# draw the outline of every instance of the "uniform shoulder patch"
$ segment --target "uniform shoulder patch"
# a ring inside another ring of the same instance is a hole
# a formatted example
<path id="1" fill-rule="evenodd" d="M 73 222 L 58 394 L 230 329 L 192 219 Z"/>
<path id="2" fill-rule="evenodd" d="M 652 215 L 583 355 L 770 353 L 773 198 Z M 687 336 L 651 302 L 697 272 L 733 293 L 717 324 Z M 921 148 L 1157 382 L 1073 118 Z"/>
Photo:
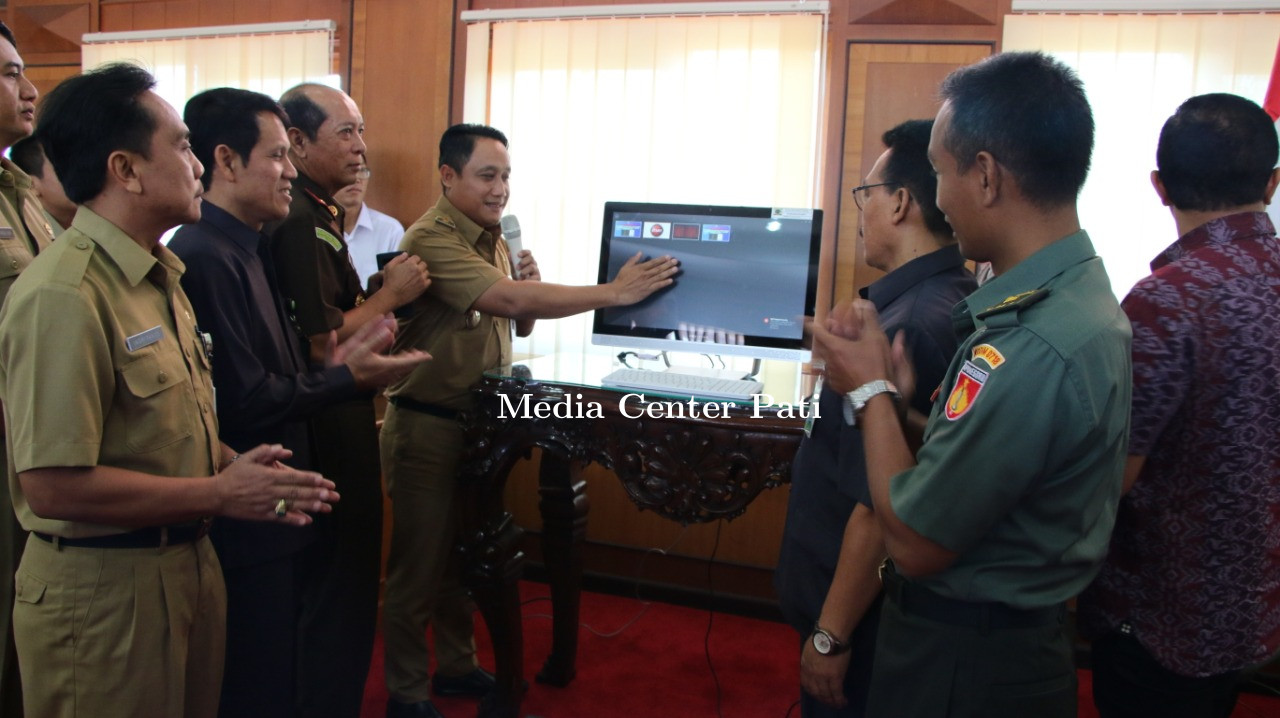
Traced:
<path id="1" fill-rule="evenodd" d="M 983 360 L 991 369 L 995 369 L 1005 362 L 1005 358 L 1001 352 L 993 346 L 989 344 L 981 344 L 973 347 L 971 354 L 972 359 L 976 360 L 979 359 Z"/>
<path id="2" fill-rule="evenodd" d="M 447 215 L 443 214 L 439 214 L 434 219 L 436 224 L 444 226 L 452 229 L 456 229 L 456 225 L 453 219 Z"/>
<path id="3" fill-rule="evenodd" d="M 322 228 L 317 227 L 315 230 L 316 237 L 331 247 L 336 252 L 341 251 L 343 247 L 342 241 L 332 233 Z"/>
<path id="4" fill-rule="evenodd" d="M 944 412 L 947 419 L 953 421 L 958 420 L 970 410 L 981 392 L 989 376 L 989 372 L 983 370 L 971 362 L 966 360 L 960 370 L 946 402 Z"/>
<path id="5" fill-rule="evenodd" d="M 992 315 L 1012 310 L 1021 310 L 1045 298 L 1049 295 L 1050 290 L 1046 288 L 1041 288 L 1009 296 L 1000 302 L 985 309 L 977 314 L 977 318 L 982 319 Z"/>

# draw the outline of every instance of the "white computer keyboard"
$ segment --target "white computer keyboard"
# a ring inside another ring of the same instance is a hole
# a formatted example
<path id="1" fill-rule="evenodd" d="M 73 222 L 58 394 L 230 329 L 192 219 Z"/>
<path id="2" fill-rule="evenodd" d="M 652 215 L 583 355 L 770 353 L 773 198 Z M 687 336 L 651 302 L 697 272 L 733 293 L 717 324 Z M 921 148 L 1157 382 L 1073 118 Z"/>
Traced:
<path id="1" fill-rule="evenodd" d="M 748 379 L 726 379 L 708 376 L 701 376 L 660 371 L 620 368 L 601 379 L 601 383 L 606 386 L 643 391 L 651 391 L 670 395 L 721 398 L 748 401 L 763 391 L 763 383 Z"/>

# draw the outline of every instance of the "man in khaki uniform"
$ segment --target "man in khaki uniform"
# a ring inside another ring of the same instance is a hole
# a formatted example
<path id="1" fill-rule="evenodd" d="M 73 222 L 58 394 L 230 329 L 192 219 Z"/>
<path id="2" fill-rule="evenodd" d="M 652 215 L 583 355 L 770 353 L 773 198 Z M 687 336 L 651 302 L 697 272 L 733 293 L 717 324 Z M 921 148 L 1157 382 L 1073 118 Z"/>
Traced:
<path id="1" fill-rule="evenodd" d="M 41 207 L 33 192 L 32 180 L 10 160 L 0 157 L 0 305 L 18 275 L 53 238 L 53 233 L 41 213 Z M 10 510 L 11 503 L 6 482 L 0 482 L 0 645 L 0 718 L 9 718 L 22 716 L 20 682 L 10 623 L 13 598 L 13 576 L 20 558 L 25 535 Z M 37 90 L 24 74 L 24 64 L 16 49 L 16 41 L 9 28 L 0 21 L 0 65 L 5 70 L 0 82 L 0 152 L 32 134 Z M 0 420 L 0 461 L 7 462 L 3 441 L 3 422 Z"/>
<path id="2" fill-rule="evenodd" d="M 393 529 L 384 606 L 388 718 L 440 715 L 428 699 L 431 688 L 438 695 L 480 695 L 492 689 L 495 679 L 476 664 L 471 605 L 455 571 L 445 569 L 457 533 L 456 470 L 464 445 L 457 412 L 470 407 L 469 389 L 486 369 L 511 361 L 511 319 L 520 337 L 530 334 L 536 318 L 558 318 L 606 306 L 627 306 L 672 283 L 677 263 L 670 257 L 628 261 L 613 281 L 605 285 L 569 286 L 541 282 L 537 265 L 528 250 L 520 251 L 518 276 L 514 280 L 507 245 L 500 235 L 499 221 L 509 193 L 510 159 L 505 135 L 492 127 L 464 124 L 450 127 L 441 138 L 439 170 L 445 196 L 408 230 L 400 248 L 431 266 L 432 284 L 411 306 L 414 313 L 397 338 L 396 349 L 415 348 L 429 351 L 434 359 L 388 389 L 390 400 L 381 436 L 382 463 L 393 507 Z M 428 679 L 429 655 L 424 634 L 430 621 L 436 641 L 438 671 L 433 681 Z"/>
<path id="3" fill-rule="evenodd" d="M 17 575 L 13 622 L 27 718 L 90 716 L 212 716 L 216 713 L 223 658 L 225 596 L 220 567 L 205 532 L 213 515 L 305 525 L 312 519 L 303 511 L 325 512 L 338 497 L 320 476 L 279 466 L 291 453 L 280 446 L 260 446 L 240 456 L 218 442 L 209 369 L 210 354 L 179 281 L 184 265 L 158 241 L 167 228 L 199 219 L 202 167 L 191 152 L 187 129 L 173 108 L 152 91 L 154 78 L 133 65 L 112 65 L 65 81 L 44 102 L 40 134 L 46 153 L 79 211 L 66 234 L 38 256 L 14 284 L 0 315 L 0 389 L 8 432 L 10 490 L 21 525 L 31 532 Z"/>
<path id="4" fill-rule="evenodd" d="M 31 180 L 33 193 L 43 210 L 42 214 L 52 232 L 54 238 L 71 225 L 77 206 L 67 198 L 59 180 L 47 161 L 38 138 L 31 135 L 13 144 L 10 149 L 10 158 Z"/>

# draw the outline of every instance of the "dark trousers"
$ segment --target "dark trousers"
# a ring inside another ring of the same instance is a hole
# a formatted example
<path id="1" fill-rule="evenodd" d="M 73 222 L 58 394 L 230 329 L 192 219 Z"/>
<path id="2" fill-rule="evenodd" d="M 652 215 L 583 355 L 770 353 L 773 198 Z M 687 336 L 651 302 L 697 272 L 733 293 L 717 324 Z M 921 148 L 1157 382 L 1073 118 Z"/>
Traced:
<path id="1" fill-rule="evenodd" d="M 906 612 L 893 597 L 887 594 L 883 603 L 867 712 L 868 718 L 892 718 L 944 716 L 952 718 L 1073 718 L 1077 715 L 1077 684 L 1072 652 L 1064 622 L 1026 628 L 986 628 L 951 625 Z"/>
<path id="2" fill-rule="evenodd" d="M 1235 671 L 1207 677 L 1188 677 L 1172 672 L 1158 663 L 1135 637 L 1114 631 L 1093 641 L 1091 652 L 1094 702 L 1102 718 L 1144 718 L 1151 715 L 1166 718 L 1227 718 L 1232 712 L 1237 700 L 1240 671 Z"/>
<path id="3" fill-rule="evenodd" d="M 303 602 L 299 638 L 299 715 L 303 718 L 358 718 L 369 671 L 377 621 L 384 504 L 375 413 L 371 399 L 363 398 L 331 406 L 312 420 L 316 468 L 335 483 L 341 498 L 331 513 L 315 516 L 318 540 L 306 550 L 311 582 Z"/>
<path id="4" fill-rule="evenodd" d="M 218 716 L 222 718 L 288 718 L 295 714 L 297 679 L 298 616 L 307 577 L 298 553 L 281 558 L 249 566 L 226 568 L 224 572 L 227 595 L 227 640 L 226 661 Z"/>

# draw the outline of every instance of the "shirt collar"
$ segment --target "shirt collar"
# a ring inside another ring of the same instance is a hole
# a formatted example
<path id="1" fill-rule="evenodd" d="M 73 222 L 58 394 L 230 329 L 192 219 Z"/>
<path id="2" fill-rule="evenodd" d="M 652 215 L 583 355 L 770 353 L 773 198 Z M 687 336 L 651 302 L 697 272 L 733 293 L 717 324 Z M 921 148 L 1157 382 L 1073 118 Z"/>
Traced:
<path id="1" fill-rule="evenodd" d="M 296 196 L 301 195 L 310 204 L 321 209 L 341 228 L 343 222 L 344 214 L 342 209 L 327 191 L 319 186 L 316 182 L 302 172 L 298 172 L 297 176 L 293 181 L 293 191 Z"/>
<path id="2" fill-rule="evenodd" d="M 871 301 L 879 311 L 891 303 L 908 290 L 918 285 L 929 277 L 963 266 L 965 260 L 960 253 L 958 245 L 953 243 L 942 248 L 911 260 L 871 284 L 862 291 L 863 296 Z"/>
<path id="3" fill-rule="evenodd" d="M 0 187 L 7 189 L 15 187 L 21 189 L 32 189 L 34 185 L 30 177 L 8 158 L 0 157 Z"/>
<path id="4" fill-rule="evenodd" d="M 488 230 L 469 218 L 454 206 L 443 194 L 436 204 L 436 208 L 451 218 L 460 234 L 472 245 L 477 245 L 482 237 L 487 233 L 493 235 Z"/>
<path id="5" fill-rule="evenodd" d="M 206 199 L 202 201 L 201 218 L 201 223 L 205 223 L 227 236 L 235 244 L 248 253 L 256 255 L 262 235 L 225 210 Z"/>
<path id="6" fill-rule="evenodd" d="M 977 289 L 957 306 L 957 312 L 961 309 L 974 317 L 975 323 L 977 314 L 1019 294 L 1041 288 L 1070 267 L 1096 257 L 1096 252 L 1086 232 L 1081 229 L 1049 244 L 1004 273 L 995 277 Z"/>
<path id="7" fill-rule="evenodd" d="M 165 246 L 157 243 L 154 252 L 148 252 L 123 231 L 86 206 L 80 205 L 72 223 L 72 228 L 98 245 L 119 268 L 129 284 L 135 287 L 144 279 L 153 274 L 158 265 L 163 273 L 154 278 L 158 284 L 171 292 L 185 269 L 185 265 Z"/>
<path id="8" fill-rule="evenodd" d="M 1236 240 L 1260 236 L 1272 236 L 1276 234 L 1274 226 L 1267 212 L 1242 212 L 1222 216 L 1209 221 L 1185 234 L 1164 250 L 1151 261 L 1150 267 L 1153 272 L 1199 249 L 1215 245 L 1224 245 Z"/>
<path id="9" fill-rule="evenodd" d="M 371 211 L 367 204 L 362 203 L 360 212 L 357 218 L 356 224 L 351 233 L 354 235 L 356 231 L 362 228 L 368 231 L 373 231 L 373 223 L 371 215 Z"/>

